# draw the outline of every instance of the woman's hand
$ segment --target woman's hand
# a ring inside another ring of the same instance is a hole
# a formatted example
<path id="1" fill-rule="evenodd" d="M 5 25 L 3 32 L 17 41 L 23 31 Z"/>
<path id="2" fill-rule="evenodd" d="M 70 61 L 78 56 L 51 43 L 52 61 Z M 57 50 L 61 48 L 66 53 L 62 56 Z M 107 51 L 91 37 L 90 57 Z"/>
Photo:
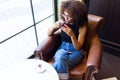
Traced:
<path id="1" fill-rule="evenodd" d="M 55 22 L 55 23 L 52 27 L 48 29 L 48 33 L 47 31 L 48 36 L 52 36 L 54 33 L 55 32 L 60 28 L 60 21 L 59 21 Z"/>
<path id="2" fill-rule="evenodd" d="M 56 29 L 60 28 L 60 21 L 57 21 L 54 25 L 54 26 Z"/>
<path id="3" fill-rule="evenodd" d="M 65 24 L 64 25 L 64 26 L 60 28 L 68 35 L 71 36 L 75 35 L 74 34 L 70 27 Z"/>

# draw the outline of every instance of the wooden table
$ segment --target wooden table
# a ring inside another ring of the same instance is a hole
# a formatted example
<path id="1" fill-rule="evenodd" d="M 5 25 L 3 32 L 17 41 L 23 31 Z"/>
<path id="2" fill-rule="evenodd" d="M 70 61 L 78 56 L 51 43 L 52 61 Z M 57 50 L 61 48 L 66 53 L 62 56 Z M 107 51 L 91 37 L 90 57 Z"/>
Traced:
<path id="1" fill-rule="evenodd" d="M 58 75 L 54 68 L 48 63 L 44 61 L 36 59 L 27 59 L 27 60 L 17 63 L 9 67 L 4 69 L 5 70 L 0 71 L 0 80 L 59 80 Z"/>

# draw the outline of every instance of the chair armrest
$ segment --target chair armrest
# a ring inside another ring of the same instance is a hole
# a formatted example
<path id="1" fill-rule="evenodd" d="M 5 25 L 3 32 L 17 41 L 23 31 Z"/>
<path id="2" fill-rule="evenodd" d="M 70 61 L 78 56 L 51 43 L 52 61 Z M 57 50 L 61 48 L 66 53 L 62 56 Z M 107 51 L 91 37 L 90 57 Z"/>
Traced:
<path id="1" fill-rule="evenodd" d="M 51 36 L 49 36 L 44 40 L 40 43 L 40 44 L 34 51 L 34 55 L 40 58 L 41 58 L 41 54 L 43 59 L 43 60 L 47 61 L 51 58 L 52 58 L 54 54 L 58 48 L 60 44 L 60 35 L 59 34 L 55 34 Z"/>
<path id="2" fill-rule="evenodd" d="M 101 62 L 102 56 L 102 51 L 103 53 L 102 49 L 102 45 L 100 40 L 98 36 L 96 35 L 93 39 L 91 43 L 91 45 L 88 55 L 87 66 L 89 66 L 93 65 L 97 68 L 100 69 Z"/>
<path id="3" fill-rule="evenodd" d="M 87 68 L 86 71 L 86 75 L 85 80 L 93 80 L 91 78 L 93 77 L 93 73 L 97 73 L 99 71 L 101 63 L 102 57 L 102 45 L 98 36 L 96 35 L 93 39 L 91 43 L 90 49 L 89 50 L 87 62 L 86 67 Z"/>

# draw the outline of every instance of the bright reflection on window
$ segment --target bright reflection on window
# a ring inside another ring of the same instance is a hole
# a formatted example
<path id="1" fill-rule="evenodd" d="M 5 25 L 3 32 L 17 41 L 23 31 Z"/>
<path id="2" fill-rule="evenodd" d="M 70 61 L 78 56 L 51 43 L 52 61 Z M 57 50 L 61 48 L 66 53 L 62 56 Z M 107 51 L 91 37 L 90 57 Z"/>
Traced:
<path id="1" fill-rule="evenodd" d="M 31 56 L 32 55 L 34 50 L 36 46 L 35 40 L 36 41 L 35 39 L 34 28 L 31 28 L 22 33 L 16 36 L 5 42 L 1 44 L 0 45 L 0 69 L 1 69 L 8 66 L 9 65 L 10 65 L 17 62 L 28 58 L 28 56 Z"/>
<path id="2" fill-rule="evenodd" d="M 35 30 L 33 22 L 33 16 L 32 14 L 30 0 L 0 0 L 0 69 L 18 61 L 23 60 L 27 58 L 31 55 L 32 55 L 34 50 L 37 46 L 36 37 L 35 32 Z M 32 0 L 33 4 L 33 8 L 35 19 L 35 20 L 37 24 L 36 27 L 37 27 L 37 31 L 36 33 L 40 34 L 38 36 L 39 41 L 41 41 L 42 40 L 44 35 L 42 37 L 41 35 L 42 33 L 46 33 L 47 29 L 52 25 L 54 20 L 54 16 L 52 16 L 45 20 L 41 22 L 42 19 L 43 19 L 49 16 L 54 14 L 53 7 L 53 0 Z M 11 38 L 9 37 L 13 36 L 14 34 L 15 36 Z M 41 23 L 37 23 L 38 22 L 40 22 Z M 18 35 L 15 35 L 16 33 Z M 8 39 L 9 38 L 11 39 Z"/>
<path id="3" fill-rule="evenodd" d="M 36 24 L 38 35 L 39 37 L 38 38 L 40 44 L 47 36 L 47 32 L 49 28 L 53 26 L 54 21 L 53 17 L 51 17 L 49 18 L 37 25 Z"/>
<path id="4" fill-rule="evenodd" d="M 1 41 L 9 37 L 22 30 L 33 24 L 31 12 L 30 3 L 28 0 L 7 0 L 0 2 L 0 41 Z"/>
<path id="5" fill-rule="evenodd" d="M 54 10 L 53 12 L 53 0 L 33 0 L 32 3 L 33 1 L 33 5 L 35 17 L 36 22 L 37 22 L 45 18 L 45 17 L 50 15 L 53 14 Z M 47 2 L 46 3 L 46 1 L 47 1 Z"/>

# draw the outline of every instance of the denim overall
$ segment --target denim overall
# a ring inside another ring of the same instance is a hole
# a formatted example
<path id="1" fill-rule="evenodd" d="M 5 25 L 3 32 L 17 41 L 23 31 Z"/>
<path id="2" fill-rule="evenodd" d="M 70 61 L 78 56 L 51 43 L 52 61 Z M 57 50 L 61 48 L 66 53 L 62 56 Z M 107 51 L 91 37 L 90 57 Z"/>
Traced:
<path id="1" fill-rule="evenodd" d="M 82 55 L 82 49 L 81 51 L 75 50 L 74 46 L 73 45 L 73 44 L 66 42 L 62 42 L 61 46 L 59 48 L 55 54 L 54 59 L 55 62 L 54 62 L 53 66 L 56 70 L 58 73 L 68 73 L 70 68 L 74 67 L 76 65 L 80 62 Z"/>

